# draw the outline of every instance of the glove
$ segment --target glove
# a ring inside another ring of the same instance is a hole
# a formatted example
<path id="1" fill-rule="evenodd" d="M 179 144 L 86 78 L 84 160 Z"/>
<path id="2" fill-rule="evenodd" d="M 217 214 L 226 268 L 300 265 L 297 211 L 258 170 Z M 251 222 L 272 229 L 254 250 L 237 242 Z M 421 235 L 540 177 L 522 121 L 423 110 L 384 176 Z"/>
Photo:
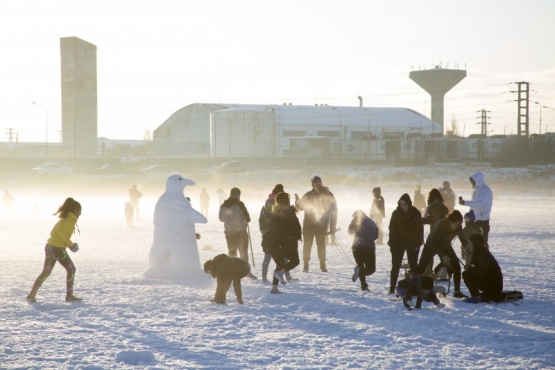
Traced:
<path id="1" fill-rule="evenodd" d="M 72 247 L 69 247 L 70 250 L 75 253 L 76 252 L 79 250 L 79 247 L 77 243 L 74 243 Z"/>

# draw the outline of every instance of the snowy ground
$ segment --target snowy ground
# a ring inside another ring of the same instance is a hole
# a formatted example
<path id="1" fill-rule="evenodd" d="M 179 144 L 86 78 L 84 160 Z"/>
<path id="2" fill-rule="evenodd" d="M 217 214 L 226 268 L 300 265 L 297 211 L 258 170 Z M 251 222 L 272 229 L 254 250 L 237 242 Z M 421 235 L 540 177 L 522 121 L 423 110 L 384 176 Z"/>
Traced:
<path id="1" fill-rule="evenodd" d="M 0 248 L 0 368 L 51 369 L 115 369 L 138 368 L 161 369 L 206 368 L 248 369 L 337 368 L 517 368 L 536 369 L 555 368 L 555 296 L 554 292 L 555 236 L 552 214 L 555 200 L 550 190 L 497 193 L 492 218 L 491 249 L 501 265 L 505 278 L 505 289 L 523 290 L 525 298 L 517 303 L 472 305 L 447 297 L 443 310 L 426 303 L 422 310 L 407 312 L 400 302 L 391 302 L 387 293 L 391 257 L 387 246 L 377 248 L 377 272 L 369 278 L 370 292 L 361 293 L 358 283 L 352 283 L 351 240 L 346 231 L 352 212 L 359 207 L 368 212 L 370 187 L 332 186 L 324 178 L 338 199 L 342 231 L 338 235 L 339 247 L 328 247 L 328 273 L 319 273 L 315 259 L 310 273 L 304 275 L 298 267 L 292 274 L 300 280 L 280 288 L 284 294 L 270 295 L 270 287 L 259 281 L 243 280 L 245 305 L 236 305 L 232 289 L 228 294 L 228 306 L 209 304 L 215 289 L 214 280 L 208 277 L 185 281 L 150 280 L 143 277 L 152 240 L 152 207 L 160 193 L 144 194 L 142 220 L 132 229 L 126 228 L 123 213 L 124 198 L 72 193 L 84 206 L 79 223 L 81 234 L 73 239 L 80 244 L 80 252 L 71 255 L 77 267 L 75 292 L 84 298 L 83 303 L 65 304 L 65 271 L 59 264 L 38 294 L 39 304 L 28 304 L 24 298 L 42 267 L 44 242 L 57 218 L 49 215 L 65 197 L 61 193 L 46 199 L 20 199 L 14 217 L 0 216 L 0 231 L 3 241 Z M 199 245 L 202 262 L 226 250 L 222 224 L 217 219 L 216 199 L 213 195 L 208 224 L 196 227 L 202 235 Z M 254 272 L 259 276 L 262 257 L 257 221 L 259 209 L 272 185 L 253 191 L 245 199 L 252 218 L 251 229 L 256 265 Z M 397 199 L 404 192 L 413 193 L 412 185 L 406 189 L 390 187 L 384 190 L 387 213 L 386 226 Z M 198 210 L 197 194 L 206 184 L 199 183 L 196 188 L 186 188 L 186 193 L 194 191 L 193 204 Z M 283 181 L 287 191 L 301 194 L 308 190 L 308 185 L 290 187 Z M 465 188 L 457 192 L 468 198 L 471 189 Z M 33 213 L 34 201 L 39 203 L 39 210 Z M 214 248 L 210 251 L 201 250 L 206 244 Z"/>

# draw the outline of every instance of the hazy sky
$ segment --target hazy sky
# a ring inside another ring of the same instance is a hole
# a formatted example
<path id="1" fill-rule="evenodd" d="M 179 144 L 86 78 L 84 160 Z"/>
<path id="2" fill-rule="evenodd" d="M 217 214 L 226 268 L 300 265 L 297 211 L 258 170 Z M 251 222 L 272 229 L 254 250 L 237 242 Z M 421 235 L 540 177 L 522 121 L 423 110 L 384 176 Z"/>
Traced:
<path id="1" fill-rule="evenodd" d="M 448 93 L 445 100 L 445 126 L 455 117 L 462 134 L 480 133 L 477 110 L 489 109 L 492 134 L 517 133 L 516 94 L 507 93 L 517 87 L 510 82 L 526 81 L 531 83 L 531 134 L 539 131 L 540 104 L 552 107 L 542 109 L 542 131 L 555 131 L 555 1 L 472 0 L 460 1 L 307 0 L 287 1 L 239 0 L 159 1 L 3 0 L 0 4 L 0 128 L 4 142 L 6 127 L 18 129 L 20 141 L 45 141 L 45 111 L 31 102 L 45 106 L 48 114 L 49 141 L 57 143 L 61 126 L 60 70 L 59 38 L 75 36 L 97 45 L 98 88 L 98 135 L 112 138 L 142 139 L 146 130 L 153 130 L 178 109 L 192 103 L 319 104 L 358 106 L 357 96 L 363 96 L 365 106 L 407 107 L 430 116 L 430 97 L 408 77 L 410 69 L 427 69 L 440 64 L 444 67 L 466 69 L 467 77 Z"/>

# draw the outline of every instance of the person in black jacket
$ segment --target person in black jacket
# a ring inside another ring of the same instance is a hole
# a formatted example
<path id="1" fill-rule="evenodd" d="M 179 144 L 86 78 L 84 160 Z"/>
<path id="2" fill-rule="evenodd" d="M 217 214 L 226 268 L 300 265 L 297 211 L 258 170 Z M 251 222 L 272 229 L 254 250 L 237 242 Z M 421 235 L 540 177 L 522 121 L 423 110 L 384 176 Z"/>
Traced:
<path id="1" fill-rule="evenodd" d="M 428 236 L 417 268 L 414 274 L 423 274 L 426 268 L 437 254 L 441 258 L 441 262 L 445 265 L 450 265 L 453 271 L 454 284 L 455 290 L 453 296 L 455 298 L 465 298 L 466 296 L 460 291 L 461 273 L 461 269 L 458 258 L 451 244 L 452 241 L 457 235 L 462 245 L 468 247 L 469 242 L 465 236 L 462 228 L 463 216 L 457 209 L 447 217 L 437 222 L 436 223 Z"/>
<path id="2" fill-rule="evenodd" d="M 471 244 L 467 244 L 467 253 L 472 255 L 471 263 L 465 269 L 462 275 L 465 283 L 471 295 L 472 296 L 464 301 L 470 303 L 488 302 L 495 299 L 503 290 L 503 276 L 498 262 L 488 249 L 483 237 L 481 234 L 476 234 L 470 237 Z"/>
<path id="3" fill-rule="evenodd" d="M 211 302 L 221 304 L 226 304 L 226 296 L 232 282 L 237 300 L 237 303 L 243 304 L 241 284 L 241 279 L 248 275 L 250 271 L 250 266 L 248 262 L 238 257 L 230 257 L 225 254 L 220 254 L 213 259 L 204 263 L 204 271 L 208 274 L 217 279 L 217 286 L 215 295 Z"/>
<path id="4" fill-rule="evenodd" d="M 423 221 L 423 225 L 430 225 L 430 233 L 436 223 L 436 222 L 442 219 L 446 218 L 449 213 L 448 209 L 444 203 L 441 193 L 437 188 L 432 188 L 428 194 L 427 202 L 427 206 L 424 212 Z M 428 266 L 425 273 L 426 275 L 431 276 L 434 264 L 434 257 L 432 257 Z"/>
<path id="5" fill-rule="evenodd" d="M 361 210 L 356 210 L 353 215 L 353 218 L 348 228 L 348 233 L 354 235 L 352 246 L 352 250 L 353 256 L 357 265 L 354 269 L 352 277 L 353 282 L 360 278 L 361 290 L 365 291 L 369 289 L 366 281 L 366 277 L 371 275 L 376 271 L 375 242 L 378 237 L 379 232 L 376 223 Z"/>
<path id="6" fill-rule="evenodd" d="M 264 235 L 263 244 L 268 250 L 276 264 L 271 293 L 279 293 L 278 286 L 279 282 L 286 285 L 286 280 L 285 275 L 294 268 L 299 265 L 298 242 L 302 237 L 300 224 L 296 214 L 296 208 L 290 205 L 290 198 L 289 194 L 283 192 L 276 195 L 276 203 L 272 208 L 269 218 L 268 230 Z"/>
<path id="7" fill-rule="evenodd" d="M 428 204 L 424 213 L 423 219 L 423 223 L 430 225 L 430 233 L 436 222 L 440 220 L 445 218 L 449 213 L 448 209 L 443 202 L 442 195 L 438 189 L 435 188 L 430 190 L 428 194 L 427 203 Z"/>
<path id="8" fill-rule="evenodd" d="M 278 193 L 284 192 L 284 188 L 282 184 L 276 184 L 272 191 L 269 195 L 261 209 L 259 216 L 259 229 L 262 236 L 262 241 L 264 241 L 264 237 L 267 232 L 269 228 L 270 212 L 271 214 L 272 207 L 276 204 L 275 199 Z M 264 243 L 262 243 L 262 247 L 264 254 L 264 259 L 262 265 L 262 281 L 266 282 L 268 281 L 267 277 L 269 265 L 272 257 Z M 290 276 L 287 278 L 290 279 Z"/>
<path id="9" fill-rule="evenodd" d="M 398 202 L 398 207 L 393 211 L 389 226 L 389 244 L 392 257 L 392 268 L 390 278 L 390 287 L 389 294 L 394 294 L 399 272 L 405 251 L 406 251 L 408 261 L 411 271 L 415 271 L 417 268 L 419 249 L 423 242 L 423 226 L 421 214 L 412 204 L 410 196 L 406 193 L 401 196 Z"/>

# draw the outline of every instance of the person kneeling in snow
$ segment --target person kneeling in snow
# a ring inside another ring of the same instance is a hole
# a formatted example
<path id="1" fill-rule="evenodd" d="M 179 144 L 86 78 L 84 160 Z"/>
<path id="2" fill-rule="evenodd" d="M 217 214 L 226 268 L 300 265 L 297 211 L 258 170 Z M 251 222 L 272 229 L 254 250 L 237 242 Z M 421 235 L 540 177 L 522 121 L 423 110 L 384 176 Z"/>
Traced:
<path id="1" fill-rule="evenodd" d="M 462 275 L 464 281 L 472 296 L 464 301 L 470 303 L 490 302 L 497 299 L 503 289 L 503 276 L 499 265 L 495 258 L 488 249 L 485 241 L 482 235 L 477 234 L 470 237 L 471 244 L 467 245 L 467 253 L 472 255 L 471 263 L 467 265 Z"/>
<path id="2" fill-rule="evenodd" d="M 208 274 L 217 279 L 217 286 L 215 296 L 211 301 L 212 303 L 226 304 L 226 296 L 232 282 L 233 282 L 234 291 L 237 298 L 237 303 L 243 304 L 241 284 L 241 279 L 248 275 L 250 272 L 250 266 L 248 262 L 238 257 L 230 257 L 225 254 L 220 254 L 213 259 L 207 261 L 204 265 L 204 271 Z"/>
<path id="3" fill-rule="evenodd" d="M 427 302 L 432 302 L 441 309 L 445 304 L 441 304 L 433 289 L 433 279 L 428 276 L 422 277 L 418 276 L 414 276 L 411 278 L 406 278 L 398 282 L 396 289 L 403 301 L 403 305 L 409 310 L 413 310 L 412 309 L 408 302 L 412 301 L 412 297 L 416 296 L 417 298 L 415 309 L 420 309 L 423 300 Z"/>

